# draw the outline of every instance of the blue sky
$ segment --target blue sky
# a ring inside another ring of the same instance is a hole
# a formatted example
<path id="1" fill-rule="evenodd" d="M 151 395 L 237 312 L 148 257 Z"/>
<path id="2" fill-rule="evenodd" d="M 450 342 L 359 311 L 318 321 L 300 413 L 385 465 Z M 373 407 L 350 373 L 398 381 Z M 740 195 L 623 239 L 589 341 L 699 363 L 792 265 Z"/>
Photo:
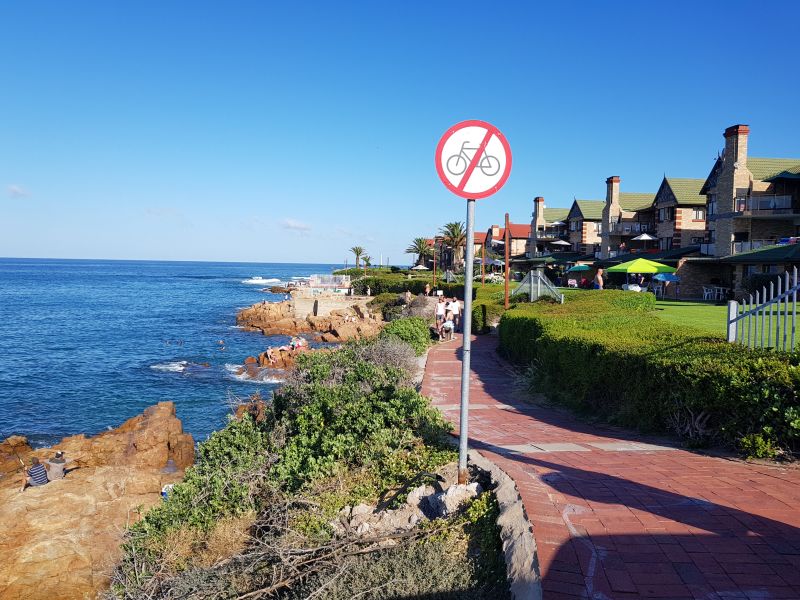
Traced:
<path id="1" fill-rule="evenodd" d="M 483 230 L 509 212 L 514 222 L 529 222 L 533 196 L 544 195 L 548 206 L 568 206 L 573 198 L 603 198 L 607 175 L 621 175 L 623 191 L 656 191 L 662 176 L 705 177 L 723 144 L 722 129 L 737 122 L 751 125 L 750 153 L 759 156 L 800 156 L 800 78 L 796 77 L 798 2 L 553 2 L 543 7 L 531 2 L 278 3 L 256 2 L 80 2 L 3 3 L 0 8 L 0 256 L 317 262 L 341 262 L 356 243 L 398 264 L 411 259 L 402 253 L 412 237 L 432 235 L 443 222 L 464 219 L 464 202 L 449 193 L 437 178 L 432 157 L 439 137 L 452 124 L 471 117 L 492 122 L 506 134 L 514 154 L 514 169 L 503 191 L 477 203 L 477 224 Z"/>

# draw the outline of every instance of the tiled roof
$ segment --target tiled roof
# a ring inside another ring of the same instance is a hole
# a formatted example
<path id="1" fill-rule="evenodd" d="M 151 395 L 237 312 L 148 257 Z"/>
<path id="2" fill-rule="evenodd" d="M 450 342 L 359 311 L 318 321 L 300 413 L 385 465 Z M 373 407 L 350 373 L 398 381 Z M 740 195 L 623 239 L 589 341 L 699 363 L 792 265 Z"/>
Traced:
<path id="1" fill-rule="evenodd" d="M 576 199 L 574 202 L 577 206 L 584 220 L 595 220 L 599 221 L 602 220 L 602 211 L 605 204 L 604 200 L 584 200 Z"/>
<path id="2" fill-rule="evenodd" d="M 800 159 L 796 158 L 792 159 L 748 157 L 747 162 L 747 167 L 753 175 L 755 179 L 764 181 L 776 178 L 783 178 L 800 179 Z"/>
<path id="3" fill-rule="evenodd" d="M 512 238 L 529 238 L 531 233 L 531 228 L 530 224 L 519 224 L 509 223 L 509 228 L 510 234 Z M 500 227 L 499 230 L 499 235 L 497 239 L 503 240 L 505 236 L 505 228 Z"/>
<path id="4" fill-rule="evenodd" d="M 723 258 L 721 261 L 727 263 L 754 264 L 772 264 L 788 262 L 793 263 L 800 263 L 800 244 L 785 244 L 756 249 L 748 252 L 744 252 Z"/>
<path id="5" fill-rule="evenodd" d="M 474 242 L 477 244 L 482 244 L 486 242 L 487 234 L 487 232 L 480 232 L 476 231 L 475 233 L 474 231 Z"/>
<path id="6" fill-rule="evenodd" d="M 566 219 L 569 212 L 569 208 L 544 208 L 544 217 L 546 222 L 550 223 L 558 221 L 562 221 Z"/>
<path id="7" fill-rule="evenodd" d="M 621 192 L 619 195 L 619 203 L 622 210 L 634 212 L 649 208 L 650 208 L 653 203 L 655 195 L 654 193 L 637 193 Z"/>
<path id="8" fill-rule="evenodd" d="M 706 197 L 700 193 L 705 181 L 702 179 L 678 178 L 666 178 L 666 181 L 677 201 L 678 205 L 693 206 L 706 205 Z"/>

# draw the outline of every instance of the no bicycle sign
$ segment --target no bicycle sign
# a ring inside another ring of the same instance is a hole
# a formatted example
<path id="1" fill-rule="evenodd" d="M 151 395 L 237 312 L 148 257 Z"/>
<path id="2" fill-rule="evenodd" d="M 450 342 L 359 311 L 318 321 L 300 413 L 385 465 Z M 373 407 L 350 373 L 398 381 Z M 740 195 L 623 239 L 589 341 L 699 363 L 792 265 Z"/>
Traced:
<path id="1" fill-rule="evenodd" d="M 444 185 L 453 193 L 463 198 L 472 199 L 479 199 L 487 197 L 495 193 L 504 185 L 510 174 L 512 159 L 510 147 L 505 137 L 495 126 L 481 120 L 467 120 L 453 126 L 444 134 L 437 145 L 435 159 L 437 172 Z"/>

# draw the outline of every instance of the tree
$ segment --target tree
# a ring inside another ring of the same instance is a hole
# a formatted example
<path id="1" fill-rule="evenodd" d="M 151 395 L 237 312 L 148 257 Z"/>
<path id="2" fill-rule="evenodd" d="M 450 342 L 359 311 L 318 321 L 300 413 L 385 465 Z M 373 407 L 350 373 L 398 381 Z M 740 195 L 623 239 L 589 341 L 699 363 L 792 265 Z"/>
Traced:
<path id="1" fill-rule="evenodd" d="M 363 260 L 366 267 L 370 267 L 372 258 L 368 255 L 364 254 L 363 256 L 362 254 L 362 260 Z"/>
<path id="2" fill-rule="evenodd" d="M 463 222 L 452 222 L 444 225 L 440 230 L 444 244 L 452 250 L 451 264 L 456 270 L 463 261 L 463 254 L 466 243 L 466 230 Z"/>
<path id="3" fill-rule="evenodd" d="M 349 251 L 355 255 L 356 263 L 355 268 L 359 268 L 361 258 L 366 252 L 364 248 L 359 246 L 354 246 Z"/>
<path id="4" fill-rule="evenodd" d="M 425 257 L 433 255 L 433 250 L 426 239 L 421 237 L 418 237 L 413 239 L 411 244 L 408 247 L 405 252 L 409 254 L 414 254 L 418 256 L 416 263 L 418 265 L 424 265 Z"/>

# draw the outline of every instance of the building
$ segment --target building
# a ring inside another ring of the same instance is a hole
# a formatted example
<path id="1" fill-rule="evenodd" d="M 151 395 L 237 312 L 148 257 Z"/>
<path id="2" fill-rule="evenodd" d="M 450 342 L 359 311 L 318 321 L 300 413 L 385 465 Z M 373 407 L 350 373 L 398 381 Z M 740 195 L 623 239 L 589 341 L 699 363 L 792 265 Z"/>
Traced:
<path id="1" fill-rule="evenodd" d="M 562 208 L 546 208 L 543 197 L 535 197 L 530 229 L 531 235 L 528 247 L 528 259 L 546 255 L 558 249 L 559 244 L 553 242 L 568 241 L 568 228 L 566 220 L 570 209 Z"/>
<path id="2" fill-rule="evenodd" d="M 652 207 L 655 195 L 651 193 L 644 193 L 620 192 L 620 177 L 613 176 L 606 179 L 606 199 L 602 209 L 602 218 L 600 248 L 600 258 L 606 259 L 621 251 L 631 248 L 632 244 L 645 249 L 645 244 L 633 244 L 633 238 L 637 237 L 644 233 L 652 233 L 654 228 Z"/>
<path id="3" fill-rule="evenodd" d="M 581 200 L 575 199 L 567 215 L 568 231 L 568 240 L 573 251 L 583 254 L 593 253 L 600 250 L 603 209 L 605 203 L 601 200 Z"/>
<path id="4" fill-rule="evenodd" d="M 527 224 L 523 224 L 509 223 L 509 232 L 511 240 L 510 249 L 510 258 L 518 260 L 526 259 L 528 255 L 531 233 L 531 225 Z M 497 254 L 504 255 L 505 228 L 493 224 L 488 230 L 486 234 L 485 243 L 488 251 Z"/>
<path id="5" fill-rule="evenodd" d="M 739 124 L 727 128 L 724 133 L 725 149 L 716 161 L 700 192 L 707 197 L 707 222 L 706 241 L 701 250 L 704 254 L 719 257 L 724 257 L 775 244 L 800 233 L 800 159 L 758 158 L 748 156 L 749 126 Z"/>
<path id="6" fill-rule="evenodd" d="M 701 244 L 704 240 L 706 227 L 706 197 L 700 193 L 705 181 L 701 179 L 673 178 L 664 177 L 653 204 L 655 220 L 655 235 L 658 239 L 658 249 L 667 250 Z"/>

